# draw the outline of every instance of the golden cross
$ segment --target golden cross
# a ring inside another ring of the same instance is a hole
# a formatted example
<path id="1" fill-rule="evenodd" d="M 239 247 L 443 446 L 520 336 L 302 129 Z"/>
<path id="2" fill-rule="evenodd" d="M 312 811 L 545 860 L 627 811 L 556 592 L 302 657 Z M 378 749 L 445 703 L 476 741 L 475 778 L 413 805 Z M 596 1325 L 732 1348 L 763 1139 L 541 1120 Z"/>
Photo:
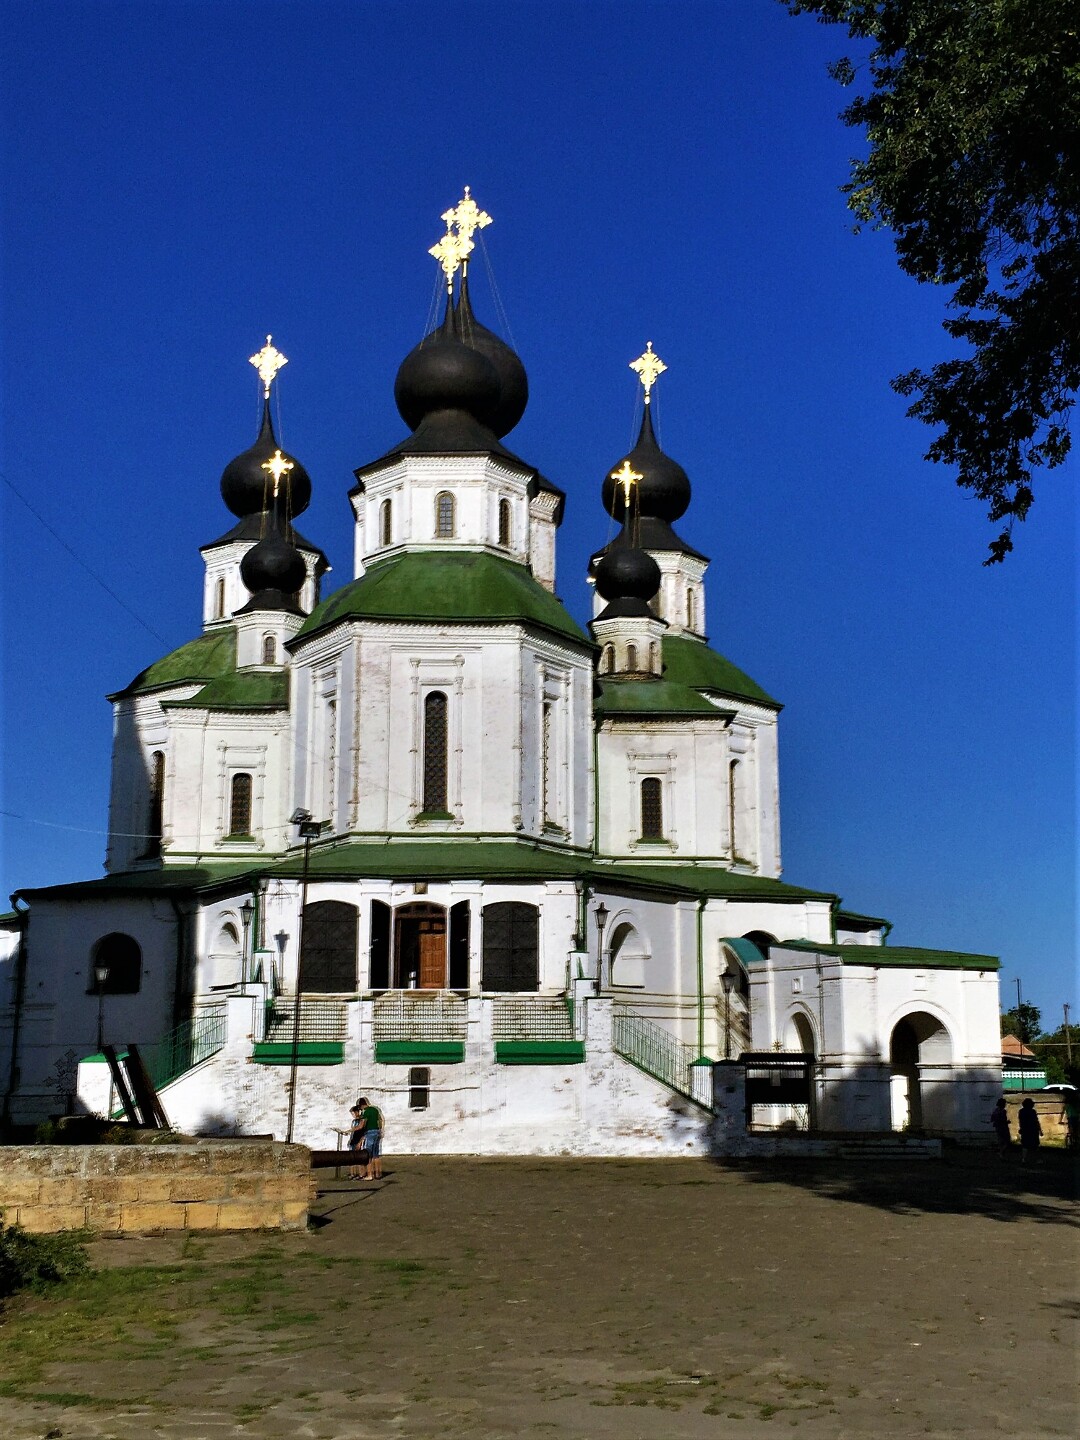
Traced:
<path id="1" fill-rule="evenodd" d="M 443 213 L 442 218 L 449 229 L 453 228 L 465 240 L 471 242 L 475 230 L 484 228 L 492 222 L 492 216 L 481 210 L 471 196 L 469 186 L 465 186 L 463 199 L 453 208 Z M 469 250 L 473 249 L 470 242 Z"/>
<path id="2" fill-rule="evenodd" d="M 256 368 L 264 386 L 264 398 L 269 397 L 271 385 L 277 373 L 287 362 L 287 358 L 276 349 L 271 343 L 272 337 L 267 334 L 265 346 L 255 355 L 249 358 L 249 362 Z"/>
<path id="3" fill-rule="evenodd" d="M 274 481 L 273 492 L 275 500 L 277 499 L 281 478 L 294 468 L 293 462 L 286 459 L 278 448 L 271 460 L 264 462 L 261 467 L 271 475 Z"/>
<path id="4" fill-rule="evenodd" d="M 658 377 L 662 373 L 668 368 L 652 350 L 652 341 L 648 341 L 645 352 L 636 360 L 628 366 L 637 373 L 644 389 L 644 403 L 648 405 L 651 399 L 650 392 Z"/>
<path id="5" fill-rule="evenodd" d="M 610 477 L 623 492 L 625 510 L 630 511 L 631 493 L 634 485 L 638 483 L 643 477 L 631 467 L 629 461 L 625 459 L 618 471 L 611 472 Z"/>
<path id="6" fill-rule="evenodd" d="M 448 228 L 446 233 L 437 244 L 430 248 L 428 253 L 437 260 L 445 275 L 448 290 L 452 291 L 453 277 L 460 266 L 464 264 L 473 247 L 473 242 Z"/>

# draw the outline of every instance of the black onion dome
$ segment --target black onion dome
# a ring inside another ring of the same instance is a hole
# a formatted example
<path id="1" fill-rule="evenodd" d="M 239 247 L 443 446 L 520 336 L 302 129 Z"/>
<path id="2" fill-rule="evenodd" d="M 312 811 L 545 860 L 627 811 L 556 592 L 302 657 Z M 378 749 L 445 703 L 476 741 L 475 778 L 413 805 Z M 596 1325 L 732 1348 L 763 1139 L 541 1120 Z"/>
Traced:
<path id="1" fill-rule="evenodd" d="M 500 381 L 494 366 L 480 351 L 463 344 L 458 334 L 454 309 L 448 300 L 445 317 L 439 329 L 426 336 L 406 357 L 399 368 L 394 387 L 395 400 L 400 414 L 411 430 L 415 431 L 427 415 L 440 410 L 464 411 L 489 428 L 498 409 L 500 397 Z"/>
<path id="2" fill-rule="evenodd" d="M 661 573 L 658 565 L 648 553 L 630 544 L 610 547 L 597 563 L 594 572 L 597 591 L 605 600 L 612 601 L 628 599 L 648 601 L 658 592 L 661 582 Z"/>
<path id="3" fill-rule="evenodd" d="M 306 564 L 300 552 L 277 532 L 272 532 L 249 549 L 241 562 L 241 576 L 246 587 L 253 596 L 268 591 L 275 591 L 285 595 L 295 595 L 301 588 L 306 578 Z"/>
<path id="4" fill-rule="evenodd" d="M 670 522 L 682 516 L 688 507 L 691 499 L 690 481 L 682 467 L 662 451 L 657 443 L 651 420 L 651 407 L 646 404 L 638 440 L 633 450 L 624 458 L 642 478 L 636 485 L 636 510 L 642 516 L 652 516 Z M 608 473 L 603 483 L 602 502 L 609 515 L 623 521 L 625 509 L 624 492 Z M 612 469 L 619 470 L 625 461 L 621 460 Z"/>
<path id="5" fill-rule="evenodd" d="M 472 309 L 468 287 L 467 274 L 463 273 L 457 307 L 458 332 L 463 343 L 488 359 L 495 369 L 499 383 L 499 399 L 494 413 L 488 423 L 489 427 L 498 438 L 505 436 L 521 420 L 528 403 L 528 380 L 524 365 L 517 353 L 500 338 L 476 319 Z"/>
<path id="6" fill-rule="evenodd" d="M 221 494 L 231 512 L 241 518 L 259 513 L 267 506 L 268 484 L 272 484 L 269 473 L 261 467 L 279 450 L 271 420 L 269 399 L 265 399 L 261 427 L 255 444 L 230 462 L 221 476 Z M 293 465 L 283 478 L 281 484 L 288 489 L 289 513 L 294 516 L 303 512 L 310 503 L 312 489 L 310 477 L 304 468 L 294 457 L 283 451 L 283 457 Z"/>

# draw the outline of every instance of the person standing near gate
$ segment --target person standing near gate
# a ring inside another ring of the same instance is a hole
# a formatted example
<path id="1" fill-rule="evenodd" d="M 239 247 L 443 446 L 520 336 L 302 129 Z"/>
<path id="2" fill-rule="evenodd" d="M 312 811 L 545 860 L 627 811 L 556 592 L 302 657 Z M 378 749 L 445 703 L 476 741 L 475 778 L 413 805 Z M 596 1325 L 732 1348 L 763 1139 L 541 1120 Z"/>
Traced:
<path id="1" fill-rule="evenodd" d="M 1042 1129 L 1040 1120 L 1032 1099 L 1027 1097 L 1022 1103 L 1018 1116 L 1021 1151 L 1021 1163 L 1027 1163 L 1030 1155 L 1033 1164 L 1040 1141 Z"/>
<path id="2" fill-rule="evenodd" d="M 363 1179 L 376 1180 L 382 1178 L 381 1149 L 383 1126 L 383 1117 L 378 1107 L 371 1103 L 367 1097 L 360 1097 L 357 1104 L 360 1109 L 361 1133 L 361 1144 L 366 1166 Z"/>

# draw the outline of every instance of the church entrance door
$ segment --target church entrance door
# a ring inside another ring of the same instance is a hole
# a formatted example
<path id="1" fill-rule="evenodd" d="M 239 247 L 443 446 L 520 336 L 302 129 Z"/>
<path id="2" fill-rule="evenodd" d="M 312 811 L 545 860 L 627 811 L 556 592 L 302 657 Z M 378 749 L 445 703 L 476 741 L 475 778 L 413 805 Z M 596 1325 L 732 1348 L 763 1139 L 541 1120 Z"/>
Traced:
<path id="1" fill-rule="evenodd" d="M 414 904 L 398 908 L 395 917 L 395 986 L 399 988 L 444 989 L 447 985 L 446 911 L 441 907 L 427 904 Z"/>

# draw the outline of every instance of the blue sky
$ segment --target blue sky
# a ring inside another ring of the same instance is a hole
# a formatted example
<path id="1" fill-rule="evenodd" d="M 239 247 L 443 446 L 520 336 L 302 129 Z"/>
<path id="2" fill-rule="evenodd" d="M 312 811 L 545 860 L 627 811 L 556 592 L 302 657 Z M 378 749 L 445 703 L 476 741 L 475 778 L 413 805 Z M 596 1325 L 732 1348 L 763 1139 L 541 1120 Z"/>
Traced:
<path id="1" fill-rule="evenodd" d="M 661 442 L 689 471 L 695 496 L 680 533 L 713 558 L 707 581 L 710 641 L 786 704 L 781 724 L 783 857 L 789 881 L 840 892 L 849 907 L 894 920 L 893 942 L 999 953 L 1009 997 L 1016 975 L 1052 1025 L 1066 999 L 1075 1004 L 1075 464 L 1039 479 L 1036 504 L 1005 566 L 981 567 L 993 528 L 946 471 L 921 460 L 931 434 L 905 417 L 889 377 L 949 353 L 940 325 L 943 296 L 900 275 L 887 234 L 854 235 L 839 191 L 860 138 L 836 120 L 844 98 L 824 64 L 850 48 L 842 32 L 792 17 L 768 0 L 416 4 L 8 1 L 0 27 L 3 128 L 3 474 L 119 599 L 108 594 L 4 485 L 2 891 L 100 874 L 105 842 L 111 717 L 103 696 L 200 629 L 201 545 L 232 523 L 217 493 L 221 468 L 255 438 L 259 390 L 248 360 L 269 330 L 291 361 L 280 378 L 281 438 L 312 474 L 316 496 L 301 526 L 332 558 L 331 589 L 351 579 L 350 470 L 384 452 L 403 432 L 391 398 L 395 368 L 426 326 L 436 277 L 427 249 L 466 182 L 496 221 L 482 237 L 533 397 L 509 444 L 568 491 L 559 555 L 559 592 L 579 619 L 587 618 L 586 557 L 610 533 L 599 485 L 633 439 L 636 381 L 627 366 L 650 338 L 670 368 L 657 389 Z M 482 268 L 474 265 L 476 311 L 498 330 L 496 303 Z"/>

